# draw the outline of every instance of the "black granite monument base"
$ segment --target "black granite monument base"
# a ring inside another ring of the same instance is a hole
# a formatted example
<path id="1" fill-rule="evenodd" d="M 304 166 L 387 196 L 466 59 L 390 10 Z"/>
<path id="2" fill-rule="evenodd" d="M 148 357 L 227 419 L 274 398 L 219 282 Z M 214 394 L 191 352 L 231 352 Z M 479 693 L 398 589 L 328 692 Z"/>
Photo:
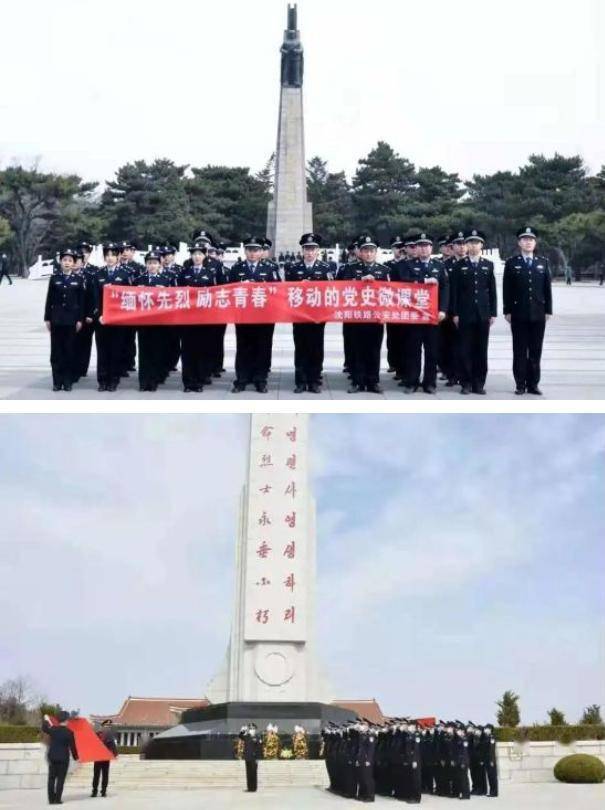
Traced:
<path id="1" fill-rule="evenodd" d="M 357 719 L 357 715 L 352 711 L 328 704 L 318 703 L 299 703 L 261 702 L 239 703 L 234 702 L 212 705 L 197 709 L 189 709 L 183 713 L 180 724 L 154 737 L 146 746 L 145 757 L 151 759 L 233 759 L 235 755 L 235 744 L 242 725 L 255 722 L 261 735 L 269 723 L 278 724 L 282 747 L 291 747 L 291 735 L 296 724 L 303 725 L 308 735 L 309 759 L 319 758 L 321 728 L 331 721 L 338 724 Z"/>

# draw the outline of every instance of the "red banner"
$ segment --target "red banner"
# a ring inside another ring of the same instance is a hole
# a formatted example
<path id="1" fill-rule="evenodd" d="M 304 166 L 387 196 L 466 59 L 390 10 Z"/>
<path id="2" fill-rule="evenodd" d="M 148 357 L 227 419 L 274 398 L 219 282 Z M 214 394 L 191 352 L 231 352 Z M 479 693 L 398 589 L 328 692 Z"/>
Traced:
<path id="1" fill-rule="evenodd" d="M 312 322 L 434 324 L 438 322 L 437 302 L 438 290 L 436 284 L 416 284 L 389 282 L 338 281 L 328 282 L 236 283 L 211 287 L 154 287 L 107 285 L 103 292 L 103 323 L 109 325 L 182 325 L 235 323 L 246 324 Z"/>

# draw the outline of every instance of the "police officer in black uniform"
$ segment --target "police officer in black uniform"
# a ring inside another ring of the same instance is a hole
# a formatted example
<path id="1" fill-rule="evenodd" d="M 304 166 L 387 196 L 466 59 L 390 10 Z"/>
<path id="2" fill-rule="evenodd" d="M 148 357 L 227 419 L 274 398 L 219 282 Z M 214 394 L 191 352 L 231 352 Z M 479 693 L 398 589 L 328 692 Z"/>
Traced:
<path id="1" fill-rule="evenodd" d="M 374 776 L 375 760 L 377 740 L 377 729 L 364 722 L 359 725 L 359 734 L 358 745 L 356 755 L 356 760 L 358 791 L 358 800 L 366 802 L 375 802 L 375 780 Z"/>
<path id="2" fill-rule="evenodd" d="M 76 338 L 76 351 L 77 379 L 87 376 L 90 363 L 91 352 L 95 326 L 94 319 L 96 275 L 98 268 L 90 262 L 93 246 L 87 242 L 81 242 L 78 246 L 78 253 L 83 258 L 80 270 L 85 282 L 85 316 L 82 327 Z"/>
<path id="3" fill-rule="evenodd" d="M 139 380 L 139 391 L 153 392 L 157 391 L 158 385 L 163 384 L 168 376 L 168 362 L 167 347 L 165 339 L 165 327 L 157 325 L 141 325 L 137 328 L 139 364 L 138 374 Z M 175 285 L 174 276 L 162 269 L 162 256 L 158 250 L 153 250 L 146 253 L 144 270 L 136 276 L 133 282 L 137 287 L 171 287 Z"/>
<path id="4" fill-rule="evenodd" d="M 165 326 L 164 330 L 167 352 L 169 372 L 176 372 L 181 354 L 181 326 Z M 175 260 L 177 248 L 170 244 L 165 244 L 161 249 L 163 271 L 171 276 L 173 280 L 173 283 L 176 287 L 180 273 L 183 268 Z"/>
<path id="5" fill-rule="evenodd" d="M 239 736 L 243 741 L 244 745 L 243 757 L 245 761 L 246 774 L 247 792 L 257 792 L 257 775 L 258 767 L 257 760 L 262 757 L 262 744 L 259 738 L 256 725 L 252 724 L 242 727 Z"/>
<path id="6" fill-rule="evenodd" d="M 115 392 L 124 373 L 124 326 L 108 326 L 103 323 L 103 291 L 107 286 L 116 285 L 127 286 L 131 284 L 131 275 L 126 268 L 119 265 L 120 246 L 112 242 L 103 245 L 103 253 L 105 265 L 99 269 L 95 275 L 95 304 L 93 314 L 95 322 L 95 335 L 97 355 L 97 378 L 99 391 Z"/>
<path id="7" fill-rule="evenodd" d="M 451 274 L 457 260 L 454 254 L 453 235 L 444 235 L 439 240 L 442 261 L 450 283 L 450 306 L 445 318 L 439 325 L 438 356 L 438 366 L 442 376 L 446 381 L 446 386 L 451 387 L 456 379 L 456 366 L 455 362 L 456 350 L 457 330 L 453 320 L 451 309 Z M 462 241 L 465 235 L 462 234 Z"/>
<path id="8" fill-rule="evenodd" d="M 485 771 L 490 797 L 498 797 L 498 780 L 496 750 L 496 740 L 493 733 L 493 726 L 490 724 L 486 724 L 483 729 L 483 735 L 480 743 L 481 757 Z"/>
<path id="9" fill-rule="evenodd" d="M 468 256 L 456 263 L 450 277 L 450 309 L 453 315 L 453 320 L 459 331 L 459 369 L 462 394 L 474 393 L 485 396 L 485 384 L 488 368 L 488 348 L 490 328 L 497 316 L 497 296 L 493 262 L 480 255 L 485 241 L 485 235 L 477 229 L 472 229 L 465 234 Z"/>
<path id="10" fill-rule="evenodd" d="M 352 333 L 352 383 L 347 393 L 358 393 L 365 390 L 371 393 L 381 394 L 383 390 L 379 383 L 381 349 L 384 332 L 383 323 L 356 323 L 351 325 Z M 369 282 L 390 280 L 389 268 L 376 262 L 378 243 L 370 234 L 361 234 L 357 243 L 359 260 L 352 264 L 345 266 L 339 277 L 343 280 L 351 280 Z"/>
<path id="11" fill-rule="evenodd" d="M 503 311 L 506 319 L 511 325 L 513 344 L 513 373 L 516 385 L 515 395 L 522 395 L 526 392 L 535 395 L 543 394 L 538 386 L 541 374 L 540 363 L 546 322 L 552 314 L 552 300 L 551 279 L 547 257 L 535 254 L 538 232 L 531 226 L 525 226 L 516 233 L 520 252 L 506 260 L 503 278 Z"/>
<path id="12" fill-rule="evenodd" d="M 271 361 L 272 343 L 275 324 L 236 324 L 236 347 L 235 368 L 236 376 L 231 393 L 241 393 L 248 384 L 254 384 L 256 391 L 264 394 L 268 392 L 267 384 Z M 235 263 L 228 272 L 229 283 L 256 283 L 279 282 L 280 278 L 272 263 L 262 260 L 263 238 L 251 235 L 244 240 L 246 259 Z"/>
<path id="13" fill-rule="evenodd" d="M 85 283 L 83 275 L 78 275 L 73 272 L 77 255 L 75 250 L 67 248 L 60 252 L 60 270 L 50 277 L 45 305 L 44 318 L 46 326 L 50 333 L 51 347 L 50 359 L 53 379 L 53 391 L 71 391 L 73 382 L 78 376 L 76 348 L 76 335 L 82 327 L 85 314 Z"/>
<path id="14" fill-rule="evenodd" d="M 391 323 L 386 323 L 387 360 L 389 373 L 394 373 L 394 380 L 402 380 L 402 375 L 405 350 L 404 348 L 405 328 L 401 324 Z M 385 265 L 389 270 L 390 279 L 394 281 L 398 280 L 398 273 L 395 269 L 398 263 L 405 258 L 404 239 L 400 236 L 396 236 L 391 239 L 390 246 L 393 253 L 393 259 L 388 260 Z"/>
<path id="15" fill-rule="evenodd" d="M 317 394 L 321 392 L 322 371 L 324 355 L 324 343 L 325 323 L 302 322 L 293 324 L 295 383 L 294 393 L 298 394 L 307 391 Z M 303 261 L 288 265 L 285 269 L 285 280 L 290 282 L 329 281 L 334 279 L 334 275 L 327 263 L 317 259 L 322 240 L 321 235 L 314 233 L 305 233 L 299 241 L 303 251 Z"/>
<path id="16" fill-rule="evenodd" d="M 126 240 L 120 243 L 120 264 L 127 269 L 130 275 L 131 283 L 134 283 L 137 276 L 144 272 L 145 266 L 135 260 L 136 250 L 136 245 L 131 241 Z M 126 326 L 124 329 L 124 364 L 125 376 L 132 371 L 136 371 L 136 355 L 137 331 L 136 327 Z"/>
<path id="17" fill-rule="evenodd" d="M 464 726 L 458 724 L 453 741 L 454 776 L 453 785 L 454 797 L 465 800 L 470 799 L 469 774 L 470 756 L 469 747 L 469 743 Z"/>
<path id="18" fill-rule="evenodd" d="M 352 373 L 353 339 L 353 328 L 351 324 L 343 323 L 342 327 L 343 347 L 344 360 L 343 363 L 343 373 L 351 377 Z M 346 255 L 346 260 L 338 269 L 336 277 L 337 280 L 342 280 L 345 276 L 348 267 L 358 261 L 357 246 L 357 242 L 350 242 L 347 248 Z"/>
<path id="19" fill-rule="evenodd" d="M 192 243 L 206 245 L 207 251 L 204 266 L 213 274 L 216 286 L 227 283 L 227 272 L 223 263 L 223 258 L 226 245 L 216 243 L 213 236 L 206 230 L 199 230 Z M 208 338 L 212 337 L 212 367 L 209 381 L 205 384 L 211 384 L 213 378 L 220 378 L 224 370 L 224 341 L 227 324 L 213 324 L 207 335 Z M 189 269 L 193 263 L 190 257 L 184 262 L 183 269 Z"/>
<path id="20" fill-rule="evenodd" d="M 437 325 L 419 324 L 421 325 L 407 325 L 406 352 L 407 361 L 405 375 L 401 383 L 406 394 L 412 394 L 421 387 L 422 352 L 424 348 L 424 372 L 422 378 L 422 388 L 425 393 L 436 394 L 438 331 Z M 414 246 L 417 252 L 417 258 L 398 265 L 399 275 L 398 280 L 413 283 L 438 284 L 438 299 L 439 323 L 445 318 L 449 304 L 449 280 L 442 262 L 431 257 L 433 240 L 427 233 L 422 232 L 415 239 Z"/>
<path id="21" fill-rule="evenodd" d="M 222 327 L 212 324 L 198 324 L 182 327 L 181 332 L 182 360 L 182 379 L 184 392 L 202 392 L 204 386 L 212 383 L 212 374 L 216 366 L 217 358 L 217 330 Z M 206 241 L 197 241 L 189 248 L 192 264 L 182 268 L 178 280 L 178 285 L 197 288 L 202 287 L 212 287 L 218 284 L 218 274 L 207 254 L 209 249 Z"/>

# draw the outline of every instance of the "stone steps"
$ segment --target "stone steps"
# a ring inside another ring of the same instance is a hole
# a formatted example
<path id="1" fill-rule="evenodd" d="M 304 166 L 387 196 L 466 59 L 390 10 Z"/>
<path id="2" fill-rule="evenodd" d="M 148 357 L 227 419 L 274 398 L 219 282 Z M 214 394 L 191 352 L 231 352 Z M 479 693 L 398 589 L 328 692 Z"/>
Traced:
<path id="1" fill-rule="evenodd" d="M 126 790 L 145 788 L 164 789 L 197 789 L 214 787 L 239 788 L 245 783 L 245 767 L 242 761 L 194 761 L 140 760 L 135 757 L 123 756 L 111 765 L 110 780 L 111 785 Z M 258 782 L 265 787 L 327 787 L 328 781 L 324 761 L 259 761 Z M 92 782 L 93 764 L 86 764 L 76 768 L 68 778 L 69 784 L 75 787 L 87 788 Z"/>

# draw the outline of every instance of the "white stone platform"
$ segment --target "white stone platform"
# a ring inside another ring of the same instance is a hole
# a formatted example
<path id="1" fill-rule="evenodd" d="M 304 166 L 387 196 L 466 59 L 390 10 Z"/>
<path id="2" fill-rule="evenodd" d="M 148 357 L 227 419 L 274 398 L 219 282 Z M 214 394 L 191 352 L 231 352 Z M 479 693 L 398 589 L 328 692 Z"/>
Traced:
<path id="1" fill-rule="evenodd" d="M 172 374 L 166 385 L 155 394 L 138 392 L 136 375 L 126 379 L 115 394 L 96 392 L 94 349 L 90 375 L 69 393 L 53 394 L 50 389 L 49 338 L 42 319 L 47 282 L 17 279 L 12 287 L 0 284 L 0 399 L 52 400 L 58 402 L 77 399 L 104 400 L 183 400 L 189 402 L 220 399 L 235 402 L 250 400 L 292 399 L 306 404 L 328 399 L 408 402 L 435 401 L 436 397 L 419 393 L 407 397 L 386 372 L 386 349 L 383 345 L 383 365 L 382 382 L 386 392 L 381 396 L 369 394 L 347 395 L 348 382 L 341 372 L 343 357 L 340 324 L 329 324 L 326 330 L 325 385 L 322 395 L 294 395 L 293 346 L 290 325 L 278 325 L 274 339 L 273 368 L 267 396 L 250 391 L 237 395 L 231 394 L 235 341 L 233 325 L 228 328 L 226 342 L 226 374 L 201 394 L 183 394 L 180 374 Z M 579 284 L 568 287 L 557 283 L 554 287 L 555 317 L 548 323 L 543 358 L 542 387 L 545 397 L 514 397 L 512 371 L 512 348 L 509 328 L 501 315 L 496 322 L 490 341 L 490 371 L 486 386 L 489 399 L 508 399 L 536 405 L 544 399 L 605 400 L 605 288 L 594 284 Z M 448 390 L 440 382 L 437 399 L 464 403 L 486 399 L 473 396 L 461 397 L 458 388 Z"/>

